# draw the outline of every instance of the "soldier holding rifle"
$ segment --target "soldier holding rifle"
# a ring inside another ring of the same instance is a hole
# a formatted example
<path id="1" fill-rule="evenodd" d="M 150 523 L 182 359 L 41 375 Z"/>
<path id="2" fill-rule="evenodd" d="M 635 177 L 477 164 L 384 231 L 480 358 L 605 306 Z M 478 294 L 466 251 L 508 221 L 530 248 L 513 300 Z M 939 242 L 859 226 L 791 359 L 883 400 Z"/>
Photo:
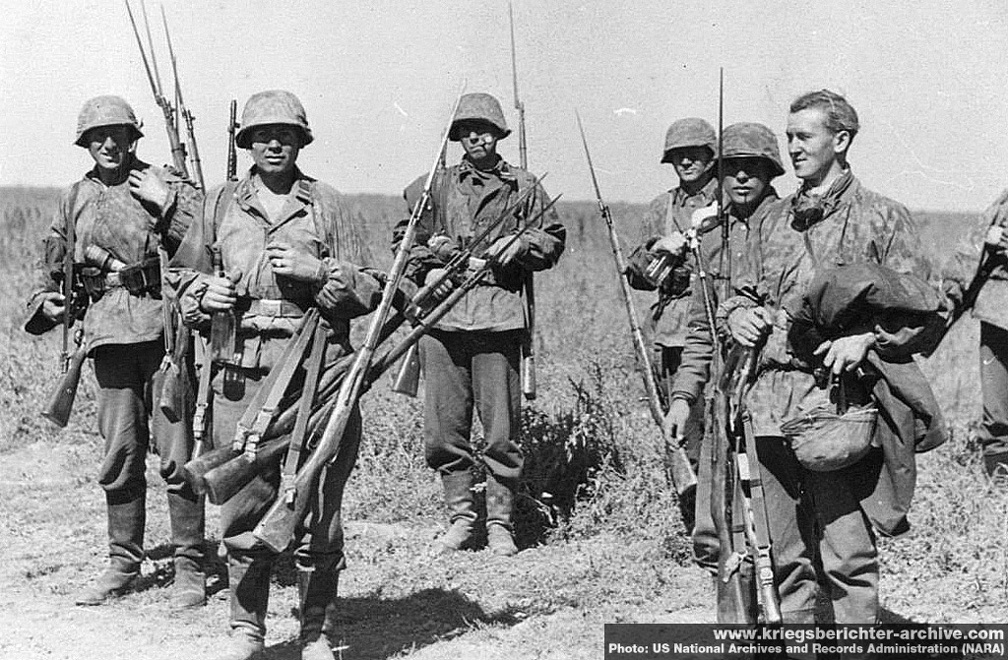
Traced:
<path id="1" fill-rule="evenodd" d="M 349 341 L 350 319 L 370 312 L 380 300 L 381 282 L 366 266 L 370 258 L 341 196 L 333 188 L 302 173 L 296 164 L 299 151 L 314 140 L 302 105 L 293 93 L 278 90 L 255 93 L 246 103 L 236 138 L 237 146 L 248 150 L 254 165 L 241 180 L 224 184 L 208 194 L 202 219 L 192 225 L 172 263 L 185 323 L 206 334 L 213 315 L 234 314 L 235 330 L 232 355 L 212 379 L 213 444 L 232 443 L 238 423 L 272 371 L 283 368 L 280 358 L 300 326 L 318 313 L 325 338 L 323 364 L 330 365 L 352 350 Z M 343 489 L 354 464 L 361 431 L 360 411 L 354 409 L 338 457 L 323 471 L 314 501 L 295 549 L 300 592 L 302 658 L 334 658 L 326 636 L 332 632 L 339 572 L 345 567 L 340 511 Z M 270 465 L 223 505 L 221 524 L 228 557 L 232 638 L 227 659 L 259 658 L 263 652 L 270 573 L 276 554 L 253 537 L 254 527 L 276 498 L 282 482 L 279 465 Z M 218 249 L 224 275 L 215 274 L 212 252 Z M 293 374 L 292 387 L 297 390 L 304 374 Z"/>
<path id="2" fill-rule="evenodd" d="M 678 178 L 678 186 L 657 196 L 650 204 L 640 223 L 641 243 L 631 254 L 628 263 L 627 277 L 633 289 L 658 290 L 658 298 L 652 307 L 648 325 L 654 349 L 652 363 L 664 409 L 668 409 L 672 379 L 680 367 L 687 333 L 687 323 L 693 266 L 689 261 L 659 282 L 654 275 L 656 262 L 667 255 L 678 256 L 682 247 L 682 235 L 689 229 L 693 213 L 715 203 L 718 188 L 714 170 L 717 142 L 715 130 L 707 121 L 697 118 L 686 118 L 675 121 L 667 130 L 661 161 L 672 165 Z M 678 429 L 692 467 L 696 472 L 702 436 L 702 403 L 693 407 L 687 422 Z M 695 492 L 684 493 L 682 504 L 684 521 L 688 530 L 692 527 Z"/>
<path id="3" fill-rule="evenodd" d="M 671 387 L 671 403 L 665 422 L 670 436 L 680 436 L 688 425 L 696 403 L 703 401 L 705 386 L 709 378 L 719 376 L 710 372 L 714 342 L 707 316 L 708 305 L 714 310 L 727 291 L 726 262 L 720 258 L 725 247 L 731 251 L 725 258 L 733 260 L 738 269 L 750 238 L 756 236 L 763 219 L 779 199 L 771 181 L 784 173 L 776 137 L 770 129 L 758 123 L 735 123 L 724 130 L 722 140 L 724 182 L 722 186 L 728 201 L 723 213 L 724 221 L 729 223 L 728 246 L 722 245 L 722 236 L 715 212 L 709 209 L 696 212 L 691 229 L 697 240 L 695 257 L 706 271 L 707 291 L 697 283 L 693 288 L 688 327 L 681 363 Z M 693 530 L 695 561 L 714 576 L 717 572 L 719 550 L 717 536 L 711 517 L 711 476 L 712 446 L 705 442 L 700 451 L 696 508 L 696 523 Z M 787 501 L 786 490 L 764 469 L 764 488 L 778 501 Z"/>
<path id="4" fill-rule="evenodd" d="M 540 185 L 489 238 L 485 256 L 496 256 L 500 264 L 489 278 L 475 287 L 420 342 L 425 380 L 425 438 L 427 463 L 441 475 L 452 527 L 437 541 L 440 552 L 449 552 L 471 547 L 477 515 L 474 501 L 472 468 L 477 460 L 469 439 L 475 409 L 485 431 L 484 463 L 487 468 L 486 496 L 488 545 L 495 554 L 507 556 L 517 553 L 513 537 L 514 500 L 524 461 L 519 441 L 521 388 L 519 366 L 524 324 L 521 290 L 527 272 L 544 270 L 554 266 L 565 248 L 565 231 L 553 210 L 514 241 L 510 240 L 524 220 L 532 219 L 548 200 Z M 497 142 L 510 134 L 499 101 L 487 93 L 471 93 L 462 96 L 449 133 L 450 139 L 461 143 L 465 153 L 460 163 L 436 173 L 430 203 L 420 221 L 407 275 L 419 284 L 436 279 L 453 248 L 462 248 L 488 223 L 493 222 L 520 192 L 536 181 L 527 171 L 505 162 L 497 152 Z M 405 197 L 410 206 L 421 195 L 422 177 L 406 189 Z"/>
<path id="5" fill-rule="evenodd" d="M 899 478 L 889 473 L 889 449 L 869 448 L 860 460 L 839 469 L 822 469 L 796 457 L 793 441 L 785 437 L 785 423 L 802 417 L 806 411 L 835 409 L 843 401 L 864 401 L 870 399 L 864 370 L 878 359 L 904 362 L 921 346 L 921 328 L 885 329 L 868 316 L 831 339 L 805 348 L 793 333 L 795 303 L 807 294 L 809 283 L 825 270 L 852 264 L 872 264 L 927 279 L 930 271 L 911 218 L 905 207 L 864 187 L 852 173 L 846 154 L 859 129 L 858 115 L 845 98 L 826 89 L 802 95 L 791 104 L 787 126 L 788 150 L 801 188 L 774 208 L 761 225 L 758 240 L 748 242 L 751 258 L 744 260 L 735 279 L 737 295 L 721 303 L 718 316 L 736 343 L 750 347 L 766 341 L 748 401 L 763 471 L 785 487 L 793 505 L 768 507 L 777 563 L 792 568 L 777 573 L 784 622 L 813 622 L 817 587 L 813 558 L 818 553 L 837 623 L 874 623 L 879 615 L 878 585 L 879 568 L 874 529 L 891 536 L 907 529 L 905 514 L 911 492 L 886 489 Z M 940 420 L 940 411 L 929 410 L 929 419 Z M 913 449 L 913 430 L 903 443 Z M 891 428 L 880 419 L 878 432 Z"/>
<path id="6" fill-rule="evenodd" d="M 26 331 L 38 335 L 63 322 L 67 312 L 65 295 L 59 292 L 64 278 L 64 261 L 73 263 L 72 276 L 78 275 L 90 304 L 83 318 L 83 349 L 93 357 L 98 386 L 98 424 L 105 451 L 98 481 L 106 492 L 110 563 L 94 584 L 77 596 L 77 605 L 96 605 L 127 592 L 140 572 L 145 524 L 145 459 L 149 445 L 161 456 L 161 474 L 167 483 L 172 540 L 176 545 L 173 604 L 182 608 L 203 605 L 205 598 L 203 563 L 203 504 L 183 481 L 181 470 L 190 453 L 183 434 L 150 435 L 163 413 L 151 403 L 158 400 L 154 379 L 165 353 L 158 247 L 174 252 L 202 203 L 202 194 L 174 174 L 146 164 L 135 155 L 141 131 L 132 107 L 119 96 L 98 96 L 87 101 L 79 114 L 75 144 L 88 150 L 95 166 L 61 196 L 58 212 L 45 242 L 41 289 L 31 297 Z"/>

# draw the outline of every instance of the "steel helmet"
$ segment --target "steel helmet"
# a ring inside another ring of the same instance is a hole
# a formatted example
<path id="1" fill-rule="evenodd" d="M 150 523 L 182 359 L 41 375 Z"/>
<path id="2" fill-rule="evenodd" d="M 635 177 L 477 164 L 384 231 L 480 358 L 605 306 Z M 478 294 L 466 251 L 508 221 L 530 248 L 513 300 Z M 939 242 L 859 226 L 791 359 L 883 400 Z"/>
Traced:
<path id="1" fill-rule="evenodd" d="M 457 110 L 449 131 L 449 138 L 453 141 L 460 141 L 460 137 L 457 132 L 457 126 L 460 122 L 477 120 L 489 123 L 499 132 L 499 139 L 506 137 L 511 133 L 507 126 L 501 106 L 498 100 L 490 94 L 484 93 L 470 93 L 462 96 Z"/>
<path id="2" fill-rule="evenodd" d="M 141 124 L 137 119 L 133 109 L 123 98 L 115 95 L 104 95 L 92 98 L 85 102 L 78 116 L 76 136 L 74 144 L 83 147 L 88 146 L 84 138 L 88 130 L 99 127 L 108 126 L 125 125 L 131 127 L 135 133 L 135 138 L 142 137 Z"/>
<path id="3" fill-rule="evenodd" d="M 758 123 L 740 122 L 731 125 L 724 129 L 722 140 L 722 155 L 723 159 L 736 158 L 761 158 L 767 160 L 771 164 L 773 172 L 772 178 L 786 173 L 781 160 L 777 139 L 773 131 L 764 125 Z"/>
<path id="4" fill-rule="evenodd" d="M 661 163 L 667 163 L 672 162 L 671 151 L 677 149 L 692 147 L 706 147 L 710 149 L 712 156 L 717 153 L 717 138 L 714 128 L 705 120 L 698 118 L 686 118 L 675 121 L 667 130 Z"/>
<path id="5" fill-rule="evenodd" d="M 299 99 L 293 93 L 283 90 L 269 90 L 254 94 L 248 100 L 243 110 L 239 131 L 236 136 L 236 145 L 240 148 L 247 149 L 251 147 L 251 137 L 252 129 L 258 126 L 277 124 L 294 126 L 301 130 L 303 136 L 302 147 L 313 141 L 313 136 L 308 124 L 305 110 Z"/>

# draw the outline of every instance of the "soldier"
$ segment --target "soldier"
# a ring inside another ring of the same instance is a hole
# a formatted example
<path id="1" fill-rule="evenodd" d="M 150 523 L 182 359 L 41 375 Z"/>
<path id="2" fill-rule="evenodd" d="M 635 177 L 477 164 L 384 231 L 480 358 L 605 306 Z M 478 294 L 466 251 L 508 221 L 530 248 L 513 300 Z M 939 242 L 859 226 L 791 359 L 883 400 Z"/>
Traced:
<path id="1" fill-rule="evenodd" d="M 667 131 L 661 163 L 671 163 L 678 177 L 678 186 L 657 196 L 650 204 L 641 224 L 642 242 L 630 256 L 627 274 L 630 285 L 639 290 L 658 290 L 658 298 L 652 308 L 649 325 L 654 345 L 653 364 L 664 408 L 668 406 L 670 385 L 681 363 L 686 336 L 691 287 L 689 280 L 679 281 L 681 277 L 694 278 L 690 261 L 659 287 L 648 274 L 648 266 L 663 253 L 677 254 L 681 248 L 681 242 L 673 233 L 683 234 L 689 229 L 693 213 L 714 203 L 718 188 L 714 170 L 717 139 L 714 129 L 704 119 L 686 118 L 675 121 Z M 702 434 L 702 405 L 695 405 L 686 423 L 680 429 L 691 465 L 697 470 Z M 687 530 L 692 531 L 695 493 L 689 493 L 680 503 Z"/>
<path id="2" fill-rule="evenodd" d="M 486 493 L 488 545 L 494 554 L 509 556 L 518 552 L 513 536 L 514 499 L 524 460 L 519 444 L 521 388 L 518 369 L 524 324 L 521 290 L 526 271 L 540 271 L 554 266 L 564 250 L 566 232 L 553 211 L 514 241 L 510 240 L 522 221 L 532 218 L 548 198 L 531 174 L 504 161 L 497 153 L 497 142 L 510 134 L 498 100 L 483 92 L 463 95 L 449 131 L 450 140 L 461 142 L 465 153 L 460 163 L 438 172 L 432 188 L 431 203 L 421 219 L 411 256 L 410 277 L 419 284 L 439 276 L 446 247 L 465 245 L 483 226 L 496 220 L 517 195 L 528 186 L 536 186 L 534 193 L 489 238 L 485 256 L 496 255 L 501 264 L 492 277 L 473 289 L 421 340 L 422 369 L 425 376 L 425 440 L 427 464 L 440 473 L 452 526 L 437 542 L 440 552 L 451 552 L 471 546 L 477 514 L 474 503 L 472 469 L 476 460 L 470 440 L 473 411 L 477 412 L 485 433 L 483 461 L 487 469 Z M 419 198 L 423 182 L 421 177 L 404 191 L 407 203 Z"/>
<path id="3" fill-rule="evenodd" d="M 80 271 L 90 302 L 83 319 L 83 340 L 91 358 L 98 383 L 98 424 L 105 450 L 98 481 L 106 493 L 110 564 L 94 584 L 76 596 L 77 605 L 97 605 L 127 592 L 140 572 L 145 526 L 145 461 L 148 445 L 161 456 L 160 474 L 167 484 L 175 569 L 172 603 L 178 607 L 195 607 L 205 604 L 203 561 L 204 504 L 184 482 L 181 471 L 192 445 L 181 423 L 172 427 L 154 402 L 160 398 L 155 378 L 165 352 L 158 247 L 174 252 L 202 202 L 199 191 L 176 176 L 137 159 L 136 148 L 142 133 L 132 107 L 119 96 L 99 96 L 86 101 L 79 115 L 75 144 L 88 150 L 95 167 L 62 194 L 56 216 L 45 242 L 41 288 L 29 299 L 29 317 L 24 329 L 38 335 L 61 323 L 66 312 L 65 298 L 59 291 L 68 235 L 76 237 L 72 246 L 75 270 Z M 153 428 L 173 431 L 150 435 Z"/>
<path id="4" fill-rule="evenodd" d="M 213 313 L 235 313 L 238 327 L 237 362 L 213 375 L 213 444 L 231 443 L 238 421 L 311 307 L 318 308 L 328 333 L 325 366 L 352 351 L 349 341 L 350 319 L 372 311 L 381 296 L 381 285 L 375 275 L 364 267 L 369 257 L 342 197 L 333 188 L 303 174 L 295 164 L 300 150 L 314 140 L 302 105 L 293 93 L 278 90 L 256 93 L 246 102 L 235 144 L 248 150 L 254 164 L 241 181 L 225 183 L 208 194 L 202 219 L 193 223 L 172 263 L 185 323 L 206 334 Z M 349 422 L 339 456 L 322 474 L 317 501 L 313 506 L 294 552 L 300 595 L 302 658 L 333 659 L 327 636 L 332 633 L 339 572 L 345 568 L 340 510 L 344 486 L 355 462 L 362 422 L 358 410 Z M 221 507 L 221 525 L 228 556 L 231 640 L 226 659 L 239 660 L 260 657 L 263 651 L 270 575 L 275 556 L 251 534 L 276 497 L 281 479 L 278 465 L 265 470 Z M 226 277 L 214 276 L 210 247 L 219 248 Z"/>
<path id="5" fill-rule="evenodd" d="M 762 220 L 780 199 L 771 181 L 784 173 L 776 136 L 765 125 L 754 123 L 737 123 L 725 128 L 722 138 L 724 180 L 722 186 L 729 202 L 724 209 L 724 216 L 729 223 L 729 252 L 726 258 L 735 262 L 735 268 L 741 267 L 748 242 L 757 238 Z M 676 437 L 688 424 L 691 413 L 703 399 L 704 389 L 709 376 L 713 345 L 703 288 L 696 284 L 693 288 L 687 334 L 680 364 L 671 388 L 671 403 L 666 419 L 669 437 Z M 711 515 L 711 447 L 705 442 L 700 451 L 696 508 L 696 522 L 693 531 L 695 561 L 713 575 L 717 573 L 719 552 L 717 535 Z M 700 235 L 699 254 L 709 277 L 708 292 L 712 312 L 726 291 L 727 275 L 732 265 L 723 260 L 722 233 L 713 209 L 697 211 L 693 227 Z M 715 215 L 704 218 L 708 212 Z"/>
<path id="6" fill-rule="evenodd" d="M 969 232 L 945 269 L 946 290 L 952 299 L 972 307 L 972 315 L 980 321 L 980 366 L 983 412 L 978 438 L 983 450 L 983 457 L 986 474 L 993 480 L 1000 473 L 1005 484 L 1008 477 L 1008 305 L 1008 232 L 1008 191 L 1004 191 L 985 211 L 977 224 Z M 977 268 L 978 257 L 982 258 L 982 267 Z"/>
<path id="7" fill-rule="evenodd" d="M 846 156 L 859 127 L 857 114 L 845 98 L 827 89 L 802 95 L 791 104 L 787 127 L 789 154 L 801 187 L 775 208 L 762 223 L 758 241 L 749 242 L 750 257 L 735 283 L 739 294 L 719 306 L 719 322 L 724 322 L 733 339 L 743 346 L 755 346 L 765 340 L 755 383 L 747 399 L 764 476 L 772 475 L 792 501 L 768 507 L 776 561 L 792 567 L 777 576 L 785 622 L 812 622 L 817 586 L 811 558 L 818 553 L 837 623 L 874 623 L 879 613 L 878 590 L 879 565 L 873 526 L 886 535 L 902 533 L 907 527 L 905 513 L 910 500 L 900 501 L 891 493 L 878 488 L 890 482 L 879 450 L 870 451 L 862 460 L 843 470 L 810 472 L 800 465 L 785 439 L 780 425 L 805 410 L 830 405 L 830 373 L 851 399 L 865 400 L 868 394 L 856 374 L 870 352 L 883 358 L 908 358 L 918 337 L 912 330 L 894 335 L 878 326 L 857 327 L 846 334 L 803 351 L 789 341 L 791 317 L 784 308 L 794 308 L 816 273 L 842 265 L 868 262 L 927 279 L 930 271 L 907 208 L 865 188 L 853 175 Z M 799 544 L 799 531 L 808 540 Z"/>

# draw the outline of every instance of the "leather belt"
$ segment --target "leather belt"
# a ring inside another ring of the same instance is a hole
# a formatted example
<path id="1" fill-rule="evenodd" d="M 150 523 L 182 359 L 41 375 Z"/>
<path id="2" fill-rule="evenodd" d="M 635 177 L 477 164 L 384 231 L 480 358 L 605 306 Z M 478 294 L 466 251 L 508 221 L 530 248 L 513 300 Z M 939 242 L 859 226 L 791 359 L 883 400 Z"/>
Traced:
<path id="1" fill-rule="evenodd" d="M 285 318 L 299 318 L 305 315 L 306 311 L 311 308 L 311 304 L 282 299 L 267 299 L 239 298 L 235 306 L 235 310 L 245 314 Z"/>

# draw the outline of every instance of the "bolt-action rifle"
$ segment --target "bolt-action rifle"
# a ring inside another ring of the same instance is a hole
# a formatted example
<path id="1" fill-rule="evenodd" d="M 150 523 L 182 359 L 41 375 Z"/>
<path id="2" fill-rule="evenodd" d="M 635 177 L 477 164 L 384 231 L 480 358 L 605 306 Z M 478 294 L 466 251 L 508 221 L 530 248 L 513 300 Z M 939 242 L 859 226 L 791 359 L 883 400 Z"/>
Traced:
<path id="1" fill-rule="evenodd" d="M 69 420 L 80 378 L 82 366 L 87 353 L 83 338 L 83 330 L 79 328 L 75 333 L 72 329 L 75 322 L 82 315 L 87 303 L 87 299 L 80 287 L 76 285 L 76 273 L 74 265 L 76 238 L 75 224 L 77 219 L 73 216 L 73 206 L 75 199 L 71 199 L 65 232 L 66 246 L 62 264 L 61 292 L 64 300 L 62 347 L 60 357 L 62 376 L 41 413 L 44 417 L 60 428 L 65 427 Z M 75 347 L 73 353 L 68 352 L 72 334 Z"/>
<path id="2" fill-rule="evenodd" d="M 523 395 L 529 400 L 534 400 L 537 394 L 534 347 L 535 339 L 535 303 L 534 276 L 531 271 L 525 271 L 523 284 L 524 294 L 523 298 L 526 330 L 521 348 L 522 361 L 521 378 Z M 513 5 L 509 2 L 509 14 L 511 57 L 513 85 L 513 97 L 514 107 L 518 114 L 518 133 L 520 166 L 523 170 L 528 170 L 527 153 L 527 140 L 524 103 L 519 98 L 513 11 Z"/>
<path id="3" fill-rule="evenodd" d="M 669 476 L 676 491 L 680 496 L 697 485 L 696 477 L 683 448 L 676 439 L 664 437 L 665 433 L 664 417 L 647 347 L 644 340 L 628 281 L 625 276 L 627 265 L 609 206 L 605 203 L 602 197 L 588 147 L 580 116 L 576 116 L 601 216 L 606 224 L 620 284 L 620 288 L 630 325 L 635 350 L 644 382 L 650 412 L 655 423 L 662 432 L 664 440 L 660 451 L 667 461 Z"/>
<path id="4" fill-rule="evenodd" d="M 545 176 L 545 173 L 517 195 L 497 218 L 469 241 L 465 249 L 454 247 L 437 250 L 437 255 L 445 264 L 439 268 L 444 272 L 438 282 L 454 283 L 477 256 L 476 249 L 482 245 L 483 241 L 517 210 L 537 188 Z M 392 391 L 412 397 L 417 395 L 420 371 L 418 344 L 411 347 L 404 357 L 397 375 L 393 382 Z M 414 305 L 424 305 L 429 296 L 429 292 L 421 299 L 414 298 Z M 432 285 L 428 284 L 422 291 L 430 291 Z"/>
<path id="5" fill-rule="evenodd" d="M 327 422 L 319 443 L 296 474 L 290 487 L 278 498 L 253 532 L 255 536 L 271 547 L 281 552 L 294 537 L 296 527 L 304 520 L 313 499 L 312 494 L 322 470 L 338 456 L 348 422 L 356 409 L 383 327 L 396 295 L 416 233 L 418 222 L 429 201 L 436 171 L 440 163 L 441 154 L 446 148 L 451 125 L 461 98 L 461 93 L 454 104 L 432 165 L 427 175 L 423 190 L 411 215 L 385 283 L 378 307 L 372 316 L 361 348 L 356 352 L 354 361 L 344 378 L 337 396 L 334 410 Z"/>
<path id="6" fill-rule="evenodd" d="M 294 426 L 295 410 L 293 406 L 279 412 L 262 434 L 255 455 L 228 446 L 214 449 L 184 465 L 183 472 L 186 480 L 198 494 L 206 493 L 213 504 L 221 504 L 237 492 L 266 465 L 270 465 L 288 446 L 288 435 Z M 413 331 L 394 348 L 387 351 L 371 365 L 368 375 L 368 387 L 398 359 L 414 349 L 422 336 L 470 290 L 481 280 L 475 274 L 485 272 L 492 266 L 485 260 L 469 260 L 471 250 L 463 250 L 450 260 L 467 265 L 476 264 L 466 277 L 442 299 L 443 285 L 455 278 L 451 264 L 439 278 L 427 283 L 407 302 L 393 301 L 397 311 L 384 325 L 379 336 L 380 345 L 396 332 L 407 318 L 413 323 Z M 321 374 L 316 389 L 316 403 L 307 426 L 309 435 L 315 432 L 332 407 L 333 398 L 354 359 L 353 354 L 343 357 Z M 510 209 L 504 212 L 494 224 L 504 221 L 510 214 Z"/>

